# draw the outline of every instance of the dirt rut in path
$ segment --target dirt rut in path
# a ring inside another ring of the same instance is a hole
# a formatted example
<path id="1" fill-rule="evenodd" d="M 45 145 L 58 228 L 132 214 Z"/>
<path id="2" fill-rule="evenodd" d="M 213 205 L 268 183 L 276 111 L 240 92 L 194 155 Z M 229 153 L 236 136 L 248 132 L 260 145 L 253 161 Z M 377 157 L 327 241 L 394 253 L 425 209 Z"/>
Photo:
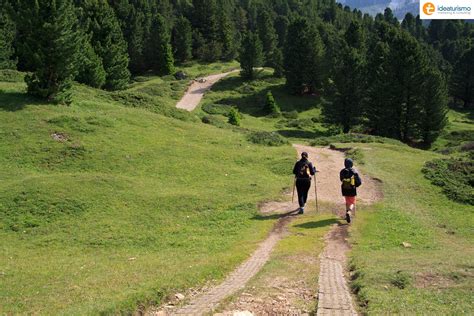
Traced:
<path id="1" fill-rule="evenodd" d="M 194 110 L 198 105 L 203 97 L 205 92 L 209 90 L 216 82 L 230 74 L 238 71 L 239 70 L 234 70 L 229 72 L 211 75 L 200 79 L 193 82 L 189 87 L 182 99 L 177 103 L 176 107 L 182 109 L 189 111 Z"/>

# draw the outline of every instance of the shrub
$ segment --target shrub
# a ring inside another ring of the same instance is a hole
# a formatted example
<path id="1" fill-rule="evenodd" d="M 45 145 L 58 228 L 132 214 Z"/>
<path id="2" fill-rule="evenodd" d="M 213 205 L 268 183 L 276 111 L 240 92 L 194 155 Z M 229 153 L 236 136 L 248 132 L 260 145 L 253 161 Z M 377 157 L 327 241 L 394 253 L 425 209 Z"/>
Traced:
<path id="1" fill-rule="evenodd" d="M 293 119 L 295 120 L 291 120 L 287 121 L 286 125 L 287 127 L 303 129 L 304 128 L 310 128 L 314 125 L 311 119 Z"/>
<path id="2" fill-rule="evenodd" d="M 332 143 L 379 143 L 398 144 L 402 144 L 401 142 L 393 139 L 370 135 L 350 133 L 348 134 L 340 134 L 332 136 L 326 137 L 320 137 L 312 141 L 311 144 L 313 146 L 327 146 Z"/>
<path id="3" fill-rule="evenodd" d="M 218 114 L 228 116 L 232 108 L 230 105 L 228 105 L 208 103 L 208 104 L 203 105 L 202 108 L 203 111 L 209 114 L 214 114 L 212 115 Z"/>
<path id="4" fill-rule="evenodd" d="M 25 74 L 21 72 L 15 70 L 7 69 L 2 69 L 4 70 L 0 70 L 0 81 L 7 82 L 24 82 L 24 80 Z"/>
<path id="5" fill-rule="evenodd" d="M 275 116 L 281 115 L 280 114 L 281 112 L 279 107 L 275 101 L 275 100 L 271 92 L 272 91 L 269 91 L 266 96 L 266 102 L 264 107 L 264 111 L 268 114 Z"/>
<path id="6" fill-rule="evenodd" d="M 260 132 L 253 132 L 249 134 L 248 139 L 251 142 L 257 144 L 269 146 L 280 146 L 288 143 L 288 141 L 280 135 L 274 132 L 268 132 L 262 131 L 264 132 L 258 131 Z"/>
<path id="7" fill-rule="evenodd" d="M 240 126 L 240 122 L 241 118 L 240 114 L 236 108 L 232 108 L 229 113 L 228 118 L 228 123 L 236 126 Z"/>
<path id="8" fill-rule="evenodd" d="M 439 186 L 443 188 L 443 193 L 449 198 L 457 202 L 474 205 L 474 162 L 472 158 L 473 155 L 463 158 L 437 159 L 426 163 L 422 170 L 426 178 L 430 180 L 432 184 Z"/>
<path id="9" fill-rule="evenodd" d="M 288 119 L 297 119 L 298 117 L 298 112 L 295 110 L 288 112 L 282 112 L 283 117 L 287 118 Z"/>
<path id="10" fill-rule="evenodd" d="M 411 277 L 408 273 L 401 271 L 397 271 L 394 275 L 391 280 L 392 285 L 396 286 L 398 288 L 403 289 L 410 285 L 411 283 Z"/>

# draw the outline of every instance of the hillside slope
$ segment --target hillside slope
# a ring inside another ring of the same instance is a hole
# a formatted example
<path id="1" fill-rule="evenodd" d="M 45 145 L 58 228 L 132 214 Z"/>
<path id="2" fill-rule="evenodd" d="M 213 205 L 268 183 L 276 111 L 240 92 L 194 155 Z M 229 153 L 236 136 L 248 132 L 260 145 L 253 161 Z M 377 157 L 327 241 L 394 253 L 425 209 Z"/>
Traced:
<path id="1" fill-rule="evenodd" d="M 134 310 L 139 302 L 158 301 L 165 295 L 215 279 L 221 278 L 252 251 L 269 230 L 274 220 L 260 220 L 256 213 L 257 202 L 276 196 L 291 181 L 286 175 L 294 159 L 294 150 L 290 147 L 266 148 L 248 143 L 243 135 L 199 123 L 192 123 L 169 118 L 145 110 L 125 107 L 107 93 L 81 86 L 74 87 L 75 102 L 69 107 L 44 104 L 26 96 L 22 82 L 1 82 L 0 87 L 0 276 L 0 313 L 71 314 L 93 314 L 123 310 Z"/>

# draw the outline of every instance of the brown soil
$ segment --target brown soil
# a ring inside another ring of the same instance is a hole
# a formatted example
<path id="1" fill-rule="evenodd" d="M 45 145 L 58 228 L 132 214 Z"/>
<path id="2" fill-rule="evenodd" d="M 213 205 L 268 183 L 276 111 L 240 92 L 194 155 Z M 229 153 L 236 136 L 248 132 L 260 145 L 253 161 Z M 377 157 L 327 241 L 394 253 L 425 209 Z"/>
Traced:
<path id="1" fill-rule="evenodd" d="M 197 107 L 205 93 L 207 91 L 218 81 L 228 75 L 239 70 L 235 70 L 229 72 L 211 75 L 192 82 L 192 83 L 188 88 L 185 94 L 180 101 L 176 105 L 177 108 L 184 109 L 188 111 L 192 111 Z"/>

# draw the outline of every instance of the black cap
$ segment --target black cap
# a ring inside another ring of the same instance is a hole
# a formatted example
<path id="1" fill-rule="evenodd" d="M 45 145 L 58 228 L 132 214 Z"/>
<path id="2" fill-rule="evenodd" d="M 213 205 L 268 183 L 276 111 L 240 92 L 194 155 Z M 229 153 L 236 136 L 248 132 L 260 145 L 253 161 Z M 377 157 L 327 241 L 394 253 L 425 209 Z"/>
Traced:
<path id="1" fill-rule="evenodd" d="M 302 158 L 308 158 L 308 153 L 306 152 L 302 152 L 301 155 Z"/>

